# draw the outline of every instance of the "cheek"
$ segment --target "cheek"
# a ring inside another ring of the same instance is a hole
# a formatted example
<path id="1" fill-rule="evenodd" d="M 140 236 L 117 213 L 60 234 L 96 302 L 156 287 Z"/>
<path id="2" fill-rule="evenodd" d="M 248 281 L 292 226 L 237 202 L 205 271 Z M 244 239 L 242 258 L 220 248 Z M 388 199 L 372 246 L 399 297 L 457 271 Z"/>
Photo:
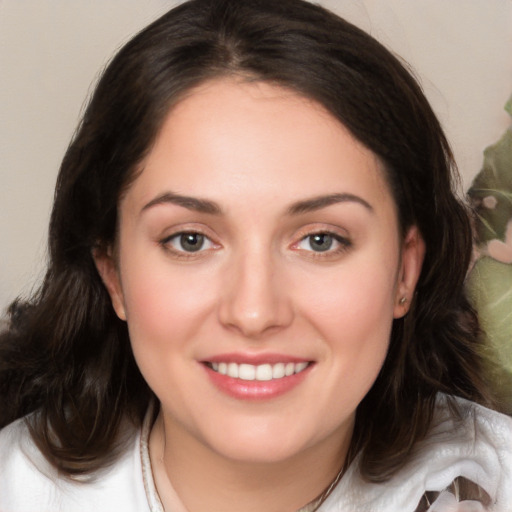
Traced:
<path id="1" fill-rule="evenodd" d="M 129 331 L 134 353 L 142 358 L 152 358 L 158 349 L 157 359 L 186 346 L 193 349 L 189 342 L 194 339 L 202 324 L 201 319 L 205 317 L 215 303 L 211 280 L 205 277 L 202 271 L 191 272 L 181 269 L 176 270 L 160 258 L 150 263 L 145 257 L 143 264 L 137 263 L 137 259 L 133 257 L 125 261 L 123 289 Z"/>
<path id="2" fill-rule="evenodd" d="M 354 269 L 349 266 L 338 271 L 327 273 L 323 276 L 318 275 L 297 286 L 296 293 L 301 298 L 303 314 L 308 316 L 313 322 L 316 317 L 316 324 L 338 328 L 341 334 L 345 326 L 351 326 L 362 330 L 376 328 L 382 324 L 389 324 L 393 318 L 395 290 L 395 282 L 393 278 L 394 270 L 390 271 L 385 265 L 382 269 L 369 264 L 360 266 Z"/>
<path id="3" fill-rule="evenodd" d="M 337 276 L 325 281 L 317 280 L 314 285 L 309 287 L 309 293 L 303 295 L 304 300 L 302 310 L 308 324 L 314 326 L 316 335 L 322 342 L 322 392 L 315 395 L 315 400 L 319 402 L 319 407 L 328 412 L 324 417 L 326 429 L 330 425 L 334 428 L 346 419 L 347 415 L 353 413 L 372 386 L 381 369 L 387 354 L 393 318 L 393 283 L 385 273 L 370 273 L 340 272 Z"/>
<path id="4" fill-rule="evenodd" d="M 395 267 L 370 263 L 354 268 L 350 265 L 324 276 L 318 276 L 296 290 L 296 294 L 300 299 L 301 314 L 314 329 L 326 348 L 326 356 L 336 370 L 333 374 L 333 378 L 346 377 L 344 386 L 364 389 L 369 387 L 378 373 L 387 353 L 393 318 L 395 290 L 394 273 Z"/>
<path id="5" fill-rule="evenodd" d="M 208 331 L 208 313 L 211 309 L 211 290 L 201 282 L 200 276 L 184 272 L 171 272 L 163 266 L 145 264 L 137 268 L 145 268 L 143 273 L 132 272 L 125 286 L 125 299 L 129 334 L 134 356 L 138 366 L 147 383 L 160 399 L 165 399 L 170 408 L 187 408 L 189 390 L 183 384 L 193 374 L 194 356 L 198 343 L 201 338 L 201 329 Z M 173 393 L 168 392 L 172 387 Z"/>

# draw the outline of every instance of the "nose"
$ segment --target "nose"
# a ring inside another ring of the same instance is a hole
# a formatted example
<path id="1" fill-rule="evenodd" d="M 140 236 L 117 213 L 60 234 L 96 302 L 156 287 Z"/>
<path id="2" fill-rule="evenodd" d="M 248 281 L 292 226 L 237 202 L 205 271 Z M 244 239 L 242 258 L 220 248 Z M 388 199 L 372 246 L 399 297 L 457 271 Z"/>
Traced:
<path id="1" fill-rule="evenodd" d="M 277 266 L 270 255 L 260 248 L 252 251 L 246 251 L 234 259 L 226 270 L 223 281 L 223 288 L 221 300 L 219 306 L 219 320 L 228 329 L 237 331 L 246 338 L 257 339 L 263 337 L 269 333 L 278 331 L 290 325 L 293 319 L 293 310 L 288 291 L 284 285 L 282 277 L 278 275 Z"/>

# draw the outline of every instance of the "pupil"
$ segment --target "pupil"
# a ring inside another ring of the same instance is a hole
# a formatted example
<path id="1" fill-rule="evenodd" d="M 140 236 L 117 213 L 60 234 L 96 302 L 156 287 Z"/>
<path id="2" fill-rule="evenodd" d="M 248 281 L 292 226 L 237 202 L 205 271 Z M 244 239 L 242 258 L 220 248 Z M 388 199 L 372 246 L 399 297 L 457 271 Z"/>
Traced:
<path id="1" fill-rule="evenodd" d="M 204 235 L 199 234 L 195 233 L 186 233 L 181 235 L 180 239 L 180 243 L 182 247 L 185 251 L 192 252 L 197 251 L 201 249 L 204 243 Z"/>
<path id="2" fill-rule="evenodd" d="M 316 234 L 311 236 L 310 244 L 313 250 L 320 252 L 329 250 L 331 248 L 333 241 L 332 236 L 328 234 Z"/>

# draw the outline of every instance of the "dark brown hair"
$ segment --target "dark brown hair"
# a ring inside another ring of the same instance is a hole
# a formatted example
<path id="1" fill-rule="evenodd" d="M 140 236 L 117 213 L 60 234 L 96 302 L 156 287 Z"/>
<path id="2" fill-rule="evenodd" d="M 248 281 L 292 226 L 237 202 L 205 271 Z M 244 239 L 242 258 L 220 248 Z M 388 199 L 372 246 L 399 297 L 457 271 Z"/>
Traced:
<path id="1" fill-rule="evenodd" d="M 453 160 L 446 138 L 421 89 L 401 62 L 369 35 L 321 7 L 299 0 L 190 0 L 168 12 L 123 47 L 103 73 L 63 161 L 57 183 L 49 235 L 49 267 L 41 289 L 31 301 L 14 303 L 10 308 L 11 326 L 0 338 L 0 426 L 29 413 L 32 434 L 45 456 L 67 475 L 89 473 L 106 464 L 114 454 L 122 420 L 127 416 L 140 423 L 152 394 L 135 365 L 125 324 L 116 317 L 91 255 L 93 250 L 103 251 L 115 242 L 118 200 L 135 176 L 139 164 L 149 150 L 170 107 L 197 85 L 212 78 L 235 74 L 248 80 L 264 81 L 286 87 L 318 102 L 349 129 L 353 135 L 382 160 L 398 209 L 403 234 L 410 225 L 418 225 L 428 249 L 412 307 L 406 318 L 394 321 L 389 353 L 377 381 L 358 408 L 351 454 L 360 453 L 363 477 L 383 480 L 404 463 L 416 442 L 425 436 L 431 421 L 436 395 L 441 392 L 483 402 L 486 392 L 481 377 L 477 318 L 465 299 L 463 283 L 471 252 L 471 233 L 466 213 L 453 193 Z"/>

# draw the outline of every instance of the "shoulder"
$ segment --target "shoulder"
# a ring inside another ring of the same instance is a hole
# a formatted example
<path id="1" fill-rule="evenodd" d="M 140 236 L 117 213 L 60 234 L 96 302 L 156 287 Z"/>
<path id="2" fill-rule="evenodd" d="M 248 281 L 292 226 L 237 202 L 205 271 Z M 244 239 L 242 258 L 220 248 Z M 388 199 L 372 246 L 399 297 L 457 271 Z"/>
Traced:
<path id="1" fill-rule="evenodd" d="M 113 510 L 138 511 L 148 510 L 147 502 L 141 476 L 138 440 L 136 434 L 129 450 L 111 467 L 87 482 L 73 481 L 63 478 L 54 467 L 48 463 L 32 439 L 26 419 L 19 419 L 0 431 L 0 511 L 5 512 L 82 512 L 93 510 L 97 512 L 105 512 Z"/>
<path id="2" fill-rule="evenodd" d="M 2 463 L 0 467 L 0 510 L 9 509 L 11 504 L 17 503 L 16 497 L 23 501 L 28 501 L 27 494 L 26 482 L 30 482 L 30 486 L 39 497 L 45 494 L 44 490 L 50 487 L 51 483 L 57 479 L 56 471 L 50 467 L 42 455 L 37 449 L 30 436 L 28 426 L 25 419 L 20 419 L 0 430 L 0 459 Z"/>
<path id="3" fill-rule="evenodd" d="M 435 511 L 457 510 L 449 502 L 455 499 L 449 489 L 459 489 L 461 481 L 483 492 L 485 506 L 474 510 L 494 512 L 508 512 L 512 501 L 512 418 L 461 399 L 453 399 L 453 404 L 446 396 L 440 396 L 436 408 L 432 427 L 427 437 L 418 444 L 409 462 L 389 480 L 380 484 L 365 482 L 360 478 L 356 461 L 346 474 L 342 485 L 331 495 L 330 507 L 322 508 L 322 512 L 354 509 L 360 512 L 415 512 L 425 493 L 429 494 L 431 502 L 437 500 Z M 448 501 L 446 507 L 442 505 L 443 500 Z"/>
<path id="4" fill-rule="evenodd" d="M 512 499 L 512 418 L 462 399 L 454 399 L 458 414 L 454 413 L 448 398 L 442 395 L 438 401 L 432 429 L 429 435 L 419 446 L 412 468 L 424 468 L 426 490 L 442 491 L 458 478 L 462 478 L 476 484 L 487 496 L 488 510 L 504 511 L 509 509 Z"/>

